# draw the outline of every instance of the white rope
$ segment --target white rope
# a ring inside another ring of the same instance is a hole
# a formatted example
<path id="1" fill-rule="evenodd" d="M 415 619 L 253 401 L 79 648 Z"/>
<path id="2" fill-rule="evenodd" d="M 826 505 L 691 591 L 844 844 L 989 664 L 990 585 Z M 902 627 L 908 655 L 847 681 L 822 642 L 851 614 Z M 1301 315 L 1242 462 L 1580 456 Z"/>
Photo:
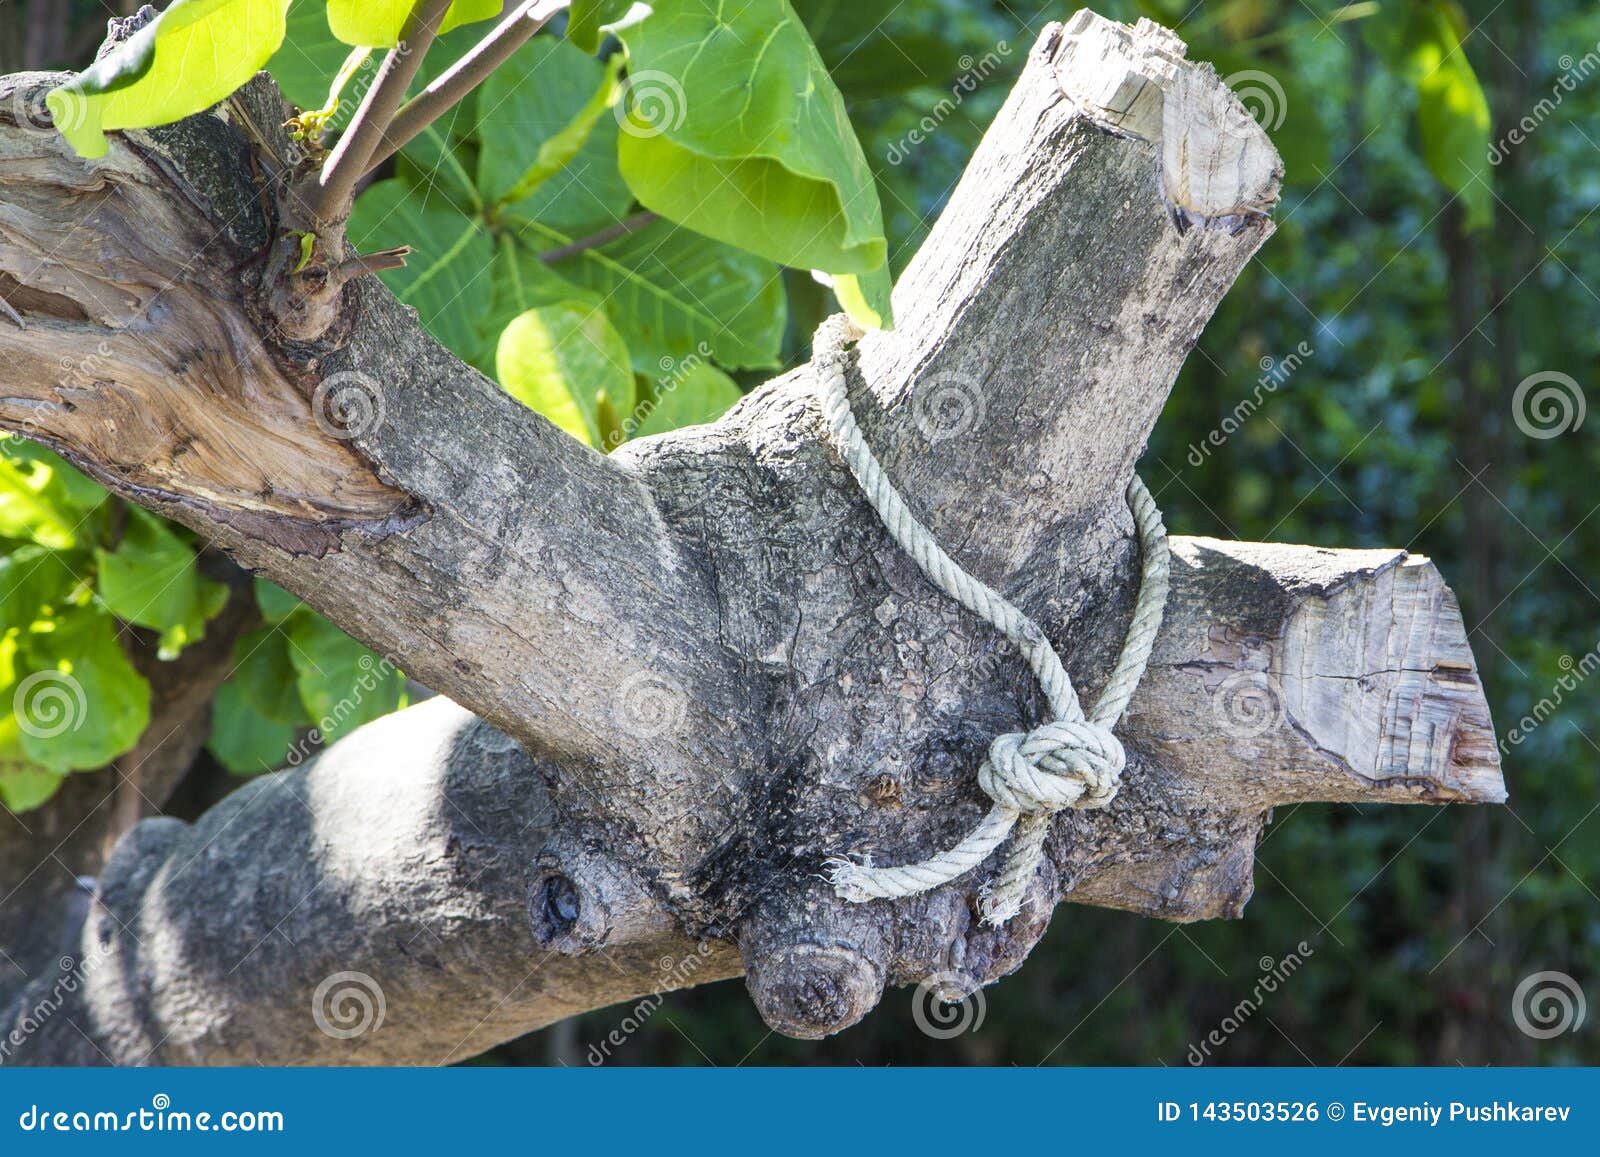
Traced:
<path id="1" fill-rule="evenodd" d="M 1051 815 L 1062 808 L 1102 808 L 1116 795 L 1127 757 L 1113 731 L 1141 679 L 1162 620 L 1169 582 L 1169 557 L 1165 528 L 1153 498 L 1135 474 L 1126 493 L 1138 529 L 1142 558 L 1141 585 L 1122 652 L 1093 711 L 1086 718 L 1061 659 L 1037 624 L 1000 594 L 965 571 L 938 544 L 890 482 L 863 437 L 850 408 L 846 386 L 851 344 L 861 335 L 844 318 L 830 318 L 817 332 L 813 362 L 821 379 L 823 409 L 831 441 L 894 540 L 941 591 L 994 626 L 1020 649 L 1042 686 L 1053 718 L 1030 731 L 1004 734 L 994 740 L 978 773 L 978 784 L 995 803 L 983 820 L 957 846 L 914 864 L 884 868 L 835 856 L 826 863 L 837 895 L 852 902 L 906 897 L 943 885 L 980 865 L 1011 833 L 1017 833 L 997 881 L 982 902 L 985 922 L 999 925 L 1017 914 L 1040 862 Z"/>

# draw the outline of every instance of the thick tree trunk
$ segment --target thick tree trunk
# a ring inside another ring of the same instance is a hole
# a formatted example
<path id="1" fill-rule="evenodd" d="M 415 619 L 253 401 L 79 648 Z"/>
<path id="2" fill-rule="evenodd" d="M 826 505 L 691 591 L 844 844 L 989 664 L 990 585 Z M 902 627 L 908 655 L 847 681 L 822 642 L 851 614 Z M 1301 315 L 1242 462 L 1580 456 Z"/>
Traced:
<path id="1" fill-rule="evenodd" d="M 973 772 L 993 736 L 1038 722 L 1042 708 L 1024 664 L 899 555 L 826 444 L 809 366 L 763 386 L 719 423 L 630 444 L 605 459 L 565 437 L 426 339 L 412 314 L 371 283 L 353 287 L 338 340 L 305 348 L 260 331 L 248 262 L 272 237 L 271 192 L 249 184 L 251 150 L 270 171 L 276 94 L 260 80 L 217 115 L 124 140 L 100 163 L 78 161 L 52 134 L 0 127 L 0 284 L 29 326 L 0 332 L 7 368 L 0 420 L 57 446 L 121 493 L 189 524 L 448 696 L 362 730 L 313 764 L 250 784 L 193 826 L 153 819 L 125 838 L 105 871 L 68 980 L 41 975 L 12 1010 L 22 1061 L 443 1063 L 589 1007 L 740 972 L 774 1028 L 813 1037 L 853 1024 L 893 984 L 939 976 L 947 992 L 986 984 L 1022 964 L 1061 898 L 1181 920 L 1236 915 L 1249 895 L 1253 845 L 1272 806 L 1307 799 L 1430 802 L 1503 798 L 1492 729 L 1453 598 L 1425 558 L 1175 539 L 1173 592 L 1151 667 L 1123 725 L 1130 758 L 1123 791 L 1105 811 L 1060 816 L 1024 914 L 999 929 L 978 926 L 972 905 L 994 866 L 904 902 L 848 905 L 818 878 L 828 854 L 867 853 L 898 863 L 951 844 L 985 809 Z M 1122 490 L 1184 357 L 1230 283 L 1266 237 L 1279 174 L 1272 146 L 1212 72 L 1154 24 L 1126 28 L 1083 13 L 1046 31 L 938 225 L 896 289 L 897 331 L 864 339 L 851 404 L 889 473 L 954 556 L 1041 621 L 1091 702 L 1126 630 L 1138 560 Z M 369 994 L 366 1032 L 330 1031 L 328 1000 L 347 982 Z M 344 390 L 373 416 L 331 430 L 325 404 Z M 0 96 L 41 81 L 0 80 Z"/>

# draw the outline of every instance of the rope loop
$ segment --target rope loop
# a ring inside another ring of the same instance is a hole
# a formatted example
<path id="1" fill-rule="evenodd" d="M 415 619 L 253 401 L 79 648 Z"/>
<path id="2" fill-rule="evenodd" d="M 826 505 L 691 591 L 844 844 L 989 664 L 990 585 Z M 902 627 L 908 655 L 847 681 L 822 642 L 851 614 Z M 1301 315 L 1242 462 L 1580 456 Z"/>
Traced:
<path id="1" fill-rule="evenodd" d="M 1130 480 L 1126 494 L 1140 538 L 1141 585 L 1123 649 L 1092 712 L 1086 717 L 1059 655 L 1036 622 L 953 560 L 915 516 L 887 477 L 861 433 L 848 403 L 848 346 L 862 335 L 843 317 L 833 317 L 819 327 L 813 345 L 830 440 L 892 538 L 935 586 L 1011 640 L 1032 668 L 1050 704 L 1053 718 L 1028 731 L 1003 734 L 994 740 L 978 773 L 978 785 L 994 802 L 989 814 L 958 845 L 920 862 L 892 868 L 835 856 L 826 864 L 837 895 L 852 902 L 906 897 L 936 888 L 978 867 L 1015 830 L 1013 845 L 992 888 L 986 890 L 982 903 L 986 923 L 1001 924 L 1017 914 L 1043 856 L 1050 817 L 1060 810 L 1102 808 L 1115 797 L 1126 762 L 1126 751 L 1111 729 L 1122 716 L 1144 672 L 1162 620 L 1169 583 L 1169 556 L 1165 529 L 1156 503 L 1136 474 Z"/>
<path id="2" fill-rule="evenodd" d="M 997 804 L 1020 813 L 1053 812 L 1070 808 L 1086 809 L 1103 807 L 1116 795 L 1127 759 L 1122 744 L 1108 728 L 1090 721 L 1052 720 L 1028 732 L 1006 733 L 995 739 L 989 749 L 989 757 L 979 770 L 978 786 Z"/>

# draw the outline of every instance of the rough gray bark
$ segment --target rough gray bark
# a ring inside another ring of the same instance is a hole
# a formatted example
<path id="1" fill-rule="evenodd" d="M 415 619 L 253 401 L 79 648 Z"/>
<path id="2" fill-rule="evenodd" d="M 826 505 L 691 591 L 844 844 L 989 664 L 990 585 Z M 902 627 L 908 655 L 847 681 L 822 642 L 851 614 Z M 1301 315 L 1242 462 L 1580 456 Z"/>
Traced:
<path id="1" fill-rule="evenodd" d="M 1270 807 L 1291 800 L 1462 801 L 1503 799 L 1492 729 L 1453 598 L 1424 558 L 1177 539 L 1169 618 L 1125 726 L 1131 766 L 1111 808 L 1059 817 L 1031 906 L 1001 930 L 977 927 L 971 907 L 988 871 L 896 904 L 845 905 L 817 879 L 824 856 L 863 851 L 895 863 L 951 843 L 985 808 L 972 774 L 990 739 L 1038 720 L 1042 708 L 1025 667 L 900 557 L 825 444 L 808 366 L 760 388 L 718 424 L 640 441 L 604 459 L 556 431 L 426 339 L 413 316 L 372 283 L 351 286 L 342 331 L 313 347 L 262 330 L 248 259 L 270 242 L 272 189 L 251 186 L 246 155 L 271 168 L 276 94 L 260 80 L 217 115 L 126 140 L 89 165 L 48 134 L 0 127 L 0 288 L 28 317 L 28 330 L 0 330 L 7 366 L 0 421 L 56 445 L 121 493 L 188 523 L 462 705 L 433 702 L 362 730 L 311 766 L 251 784 L 193 825 L 147 820 L 117 848 L 82 936 L 80 979 L 45 1018 L 30 1012 L 59 982 L 39 977 L 11 1013 L 37 1022 L 16 1057 L 44 1062 L 443 1062 L 612 1000 L 746 971 L 756 1005 L 781 1032 L 818 1036 L 859 1020 L 891 984 L 941 975 L 947 992 L 989 983 L 1022 963 L 1062 898 L 1181 920 L 1236 915 L 1249 895 L 1253 846 Z M 935 230 L 896 288 L 897 331 L 864 340 L 852 404 L 885 465 L 952 554 L 1042 622 L 1091 699 L 1125 630 L 1137 558 L 1122 489 L 1184 357 L 1230 283 L 1269 233 L 1277 155 L 1208 67 L 1188 64 L 1171 33 L 1079 16 L 1047 29 Z M 325 979 L 366 973 L 386 999 L 383 1027 L 351 1039 L 321 1031 L 311 1005 Z M 382 417 L 332 436 L 317 412 L 333 385 L 361 390 Z M 96 353 L 94 373 L 62 376 L 62 349 Z M 41 80 L 0 80 L 0 111 L 17 88 Z"/>

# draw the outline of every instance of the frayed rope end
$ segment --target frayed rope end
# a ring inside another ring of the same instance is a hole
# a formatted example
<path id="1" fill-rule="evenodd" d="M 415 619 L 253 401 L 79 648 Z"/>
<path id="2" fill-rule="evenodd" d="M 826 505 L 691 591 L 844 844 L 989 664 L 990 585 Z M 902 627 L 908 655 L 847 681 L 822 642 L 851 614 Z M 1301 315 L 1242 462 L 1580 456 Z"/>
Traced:
<path id="1" fill-rule="evenodd" d="M 840 855 L 824 861 L 825 876 L 837 895 L 848 902 L 859 903 L 878 898 L 876 894 L 865 885 L 872 868 L 871 856 L 866 856 L 858 863 Z"/>

